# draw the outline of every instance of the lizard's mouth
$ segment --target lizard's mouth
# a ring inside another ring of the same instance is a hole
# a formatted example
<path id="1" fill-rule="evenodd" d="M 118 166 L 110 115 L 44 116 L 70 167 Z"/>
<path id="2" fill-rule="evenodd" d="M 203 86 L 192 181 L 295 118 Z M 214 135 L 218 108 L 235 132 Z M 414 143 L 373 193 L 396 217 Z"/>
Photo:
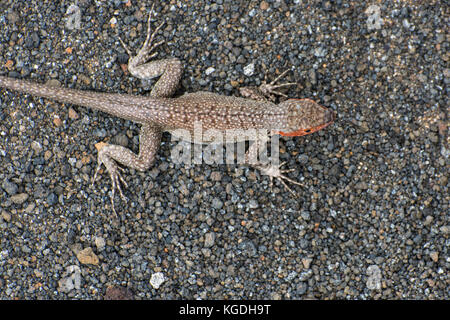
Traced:
<path id="1" fill-rule="evenodd" d="M 290 132 L 284 132 L 280 131 L 279 134 L 283 136 L 287 136 L 291 137 L 296 136 L 302 136 L 314 133 L 315 132 L 324 129 L 335 121 L 335 114 L 333 110 L 327 108 L 323 108 L 327 110 L 326 111 L 324 115 L 322 124 L 313 127 L 307 128 L 298 129 L 298 130 Z"/>

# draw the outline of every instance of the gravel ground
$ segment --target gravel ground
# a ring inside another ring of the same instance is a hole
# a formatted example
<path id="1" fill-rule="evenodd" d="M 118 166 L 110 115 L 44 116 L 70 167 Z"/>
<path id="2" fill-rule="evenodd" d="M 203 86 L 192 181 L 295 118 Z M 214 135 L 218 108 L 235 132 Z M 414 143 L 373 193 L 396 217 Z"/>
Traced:
<path id="1" fill-rule="evenodd" d="M 115 199 L 120 220 L 113 217 L 109 197 L 111 183 L 105 172 L 94 186 L 89 183 L 96 166 L 96 142 L 111 141 L 138 150 L 138 125 L 98 112 L 0 89 L 0 299 L 100 299 L 123 298 L 148 299 L 406 299 L 449 299 L 449 201 L 448 182 L 449 154 L 447 85 L 449 81 L 449 5 L 439 1 L 373 1 L 373 5 L 362 1 L 190 1 L 156 1 L 155 24 L 166 21 L 158 36 L 168 42 L 161 46 L 159 57 L 175 56 L 185 63 L 181 92 L 204 90 L 236 95 L 238 86 L 261 84 L 266 73 L 271 80 L 287 68 L 294 68 L 285 80 L 301 84 L 288 92 L 291 97 L 309 97 L 336 111 L 337 123 L 313 135 L 281 141 L 281 159 L 297 170 L 288 175 L 305 183 L 305 187 L 292 186 L 298 195 L 296 199 L 278 183 L 271 193 L 268 178 L 251 169 L 234 165 L 197 165 L 186 168 L 170 161 L 171 137 L 166 133 L 155 166 L 144 174 L 126 169 L 128 203 Z M 128 57 L 115 35 L 119 30 L 127 43 L 136 50 L 145 38 L 146 16 L 152 1 L 80 1 L 68 11 L 68 1 L 1 0 L 0 4 L 0 73 L 75 88 L 146 95 L 151 85 L 131 77 L 124 67 Z"/>

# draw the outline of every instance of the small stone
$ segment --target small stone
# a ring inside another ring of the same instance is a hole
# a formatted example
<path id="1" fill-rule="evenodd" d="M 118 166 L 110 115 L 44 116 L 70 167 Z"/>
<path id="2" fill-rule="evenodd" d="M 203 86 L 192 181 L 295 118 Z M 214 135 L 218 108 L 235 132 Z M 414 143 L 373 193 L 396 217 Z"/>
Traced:
<path id="1" fill-rule="evenodd" d="M 59 116 L 55 116 L 53 119 L 53 124 L 57 127 L 59 127 L 63 124 L 62 121 Z"/>
<path id="2" fill-rule="evenodd" d="M 49 205 L 53 205 L 57 203 L 58 199 L 57 195 L 53 192 L 48 195 L 46 200 Z"/>
<path id="3" fill-rule="evenodd" d="M 114 143 L 121 146 L 126 147 L 128 146 L 128 139 L 126 135 L 122 134 L 118 134 L 112 139 L 114 139 Z"/>
<path id="4" fill-rule="evenodd" d="M 72 30 L 77 29 L 81 29 L 81 11 L 79 7 L 73 4 L 71 4 L 68 8 L 66 12 L 66 16 L 67 16 L 65 25 L 67 29 Z"/>
<path id="5" fill-rule="evenodd" d="M 262 10 L 266 10 L 270 7 L 269 6 L 268 2 L 264 1 L 263 0 L 260 4 L 260 9 Z"/>
<path id="6" fill-rule="evenodd" d="M 430 257 L 434 262 L 438 262 L 439 254 L 439 252 L 435 251 L 430 253 Z"/>
<path id="7" fill-rule="evenodd" d="M 258 201 L 254 200 L 256 199 L 251 199 L 248 203 L 248 207 L 251 209 L 255 209 L 259 207 L 259 205 Z"/>
<path id="8" fill-rule="evenodd" d="M 47 161 L 51 159 L 53 154 L 52 153 L 50 150 L 46 150 L 44 153 L 44 160 Z"/>
<path id="9" fill-rule="evenodd" d="M 1 216 L 3 219 L 4 220 L 7 222 L 9 222 L 11 219 L 11 214 L 5 211 L 2 211 Z"/>
<path id="10" fill-rule="evenodd" d="M 11 201 L 15 204 L 22 204 L 28 199 L 29 195 L 25 193 L 19 193 L 21 194 L 16 194 L 12 196 L 11 197 Z"/>
<path id="11" fill-rule="evenodd" d="M 212 202 L 212 207 L 216 209 L 221 209 L 223 207 L 223 203 L 220 199 L 216 198 L 214 198 Z"/>
<path id="12" fill-rule="evenodd" d="M 10 180 L 5 179 L 2 183 L 2 187 L 9 195 L 13 195 L 17 193 L 18 189 L 18 187 L 15 183 L 8 181 Z"/>
<path id="13" fill-rule="evenodd" d="M 274 300 L 281 300 L 281 295 L 279 293 L 275 292 L 274 291 L 271 295 L 271 298 Z"/>
<path id="14" fill-rule="evenodd" d="M 366 282 L 367 288 L 371 290 L 380 290 L 381 288 L 381 272 L 380 268 L 376 265 L 372 265 L 367 268 L 367 270 L 368 278 Z"/>
<path id="15" fill-rule="evenodd" d="M 297 293 L 298 295 L 302 295 L 306 293 L 308 287 L 306 282 L 300 282 L 297 286 Z"/>
<path id="16" fill-rule="evenodd" d="M 42 145 L 38 142 L 36 141 L 32 141 L 31 143 L 31 147 L 34 151 L 36 155 L 37 154 L 41 152 L 43 148 L 42 149 Z"/>
<path id="17" fill-rule="evenodd" d="M 426 217 L 424 222 L 424 226 L 426 226 L 430 225 L 433 221 L 433 216 L 429 215 L 427 216 Z"/>
<path id="18" fill-rule="evenodd" d="M 105 239 L 102 237 L 95 237 L 95 240 L 94 241 L 96 246 L 99 251 L 103 250 L 106 244 Z"/>
<path id="19" fill-rule="evenodd" d="M 70 119 L 75 120 L 79 118 L 79 116 L 77 112 L 72 108 L 69 108 L 68 115 Z"/>
<path id="20" fill-rule="evenodd" d="M 448 235 L 450 232 L 450 226 L 441 226 L 439 230 L 444 234 Z"/>
<path id="21" fill-rule="evenodd" d="M 14 24 L 20 20 L 19 18 L 19 14 L 15 11 L 10 11 L 9 13 L 8 11 L 7 18 L 10 24 Z"/>
<path id="22" fill-rule="evenodd" d="M 215 68 L 211 67 L 210 67 L 205 70 L 205 74 L 208 76 L 214 72 L 215 70 Z"/>
<path id="23" fill-rule="evenodd" d="M 216 181 L 221 181 L 222 177 L 222 174 L 218 171 L 213 171 L 210 176 L 211 178 L 211 180 Z"/>
<path id="24" fill-rule="evenodd" d="M 77 253 L 77 259 L 83 264 L 87 264 L 98 265 L 99 263 L 99 259 L 95 253 L 93 251 L 91 247 L 88 247 L 84 249 Z"/>
<path id="25" fill-rule="evenodd" d="M 309 159 L 308 155 L 304 154 L 300 154 L 302 155 L 299 155 L 298 160 L 299 161 L 301 165 L 303 165 L 307 164 Z"/>
<path id="26" fill-rule="evenodd" d="M 74 289 L 74 285 L 72 279 L 69 277 L 65 277 L 67 278 L 60 279 L 58 282 L 58 291 L 63 292 L 69 292 Z"/>
<path id="27" fill-rule="evenodd" d="M 42 278 L 43 274 L 42 271 L 38 270 L 39 269 L 34 269 L 34 271 L 33 271 L 36 277 L 41 278 Z"/>
<path id="28" fill-rule="evenodd" d="M 157 272 L 151 275 L 150 283 L 154 289 L 158 289 L 165 280 L 166 280 L 164 274 L 161 272 Z"/>
<path id="29" fill-rule="evenodd" d="M 64 277 L 58 281 L 58 291 L 67 293 L 74 289 L 78 289 L 77 290 L 81 288 L 81 270 L 79 266 L 75 265 L 71 265 L 66 268 L 66 270 L 63 275 Z"/>
<path id="30" fill-rule="evenodd" d="M 215 241 L 215 233 L 213 232 L 208 232 L 210 233 L 206 233 L 204 238 L 205 238 L 204 242 L 204 246 L 207 248 L 209 248 L 213 246 Z"/>
<path id="31" fill-rule="evenodd" d="M 244 75 L 248 76 L 252 76 L 254 73 L 255 69 L 255 65 L 256 64 L 252 63 L 248 65 L 243 68 L 243 71 Z"/>
<path id="32" fill-rule="evenodd" d="M 363 181 L 356 183 L 355 188 L 355 189 L 360 190 L 366 190 L 368 187 L 367 183 L 364 181 Z"/>
<path id="33" fill-rule="evenodd" d="M 312 260 L 311 258 L 304 258 L 301 260 L 303 265 L 305 269 L 309 269 L 311 264 Z"/>

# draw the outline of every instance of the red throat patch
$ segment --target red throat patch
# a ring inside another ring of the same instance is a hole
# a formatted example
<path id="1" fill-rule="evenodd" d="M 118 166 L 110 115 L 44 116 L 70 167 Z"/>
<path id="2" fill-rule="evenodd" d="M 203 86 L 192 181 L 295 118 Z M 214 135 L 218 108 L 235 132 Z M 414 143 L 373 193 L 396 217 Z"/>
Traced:
<path id="1" fill-rule="evenodd" d="M 297 136 L 302 136 L 306 135 L 311 134 L 322 129 L 323 129 L 333 123 L 335 119 L 335 115 L 333 111 L 331 110 L 330 110 L 332 113 L 332 120 L 328 122 L 321 125 L 309 128 L 301 129 L 295 131 L 289 132 L 281 132 L 283 131 L 277 132 L 282 136 L 286 136 L 290 137 Z"/>

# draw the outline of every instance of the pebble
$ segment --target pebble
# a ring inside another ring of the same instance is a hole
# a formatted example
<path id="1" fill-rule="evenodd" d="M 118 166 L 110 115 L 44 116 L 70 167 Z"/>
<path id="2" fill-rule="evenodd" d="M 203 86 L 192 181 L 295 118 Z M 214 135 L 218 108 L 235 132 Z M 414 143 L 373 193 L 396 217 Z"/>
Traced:
<path id="1" fill-rule="evenodd" d="M 207 68 L 205 71 L 205 75 L 209 76 L 210 75 L 215 72 L 215 68 L 211 67 Z"/>
<path id="2" fill-rule="evenodd" d="M 213 246 L 215 241 L 215 234 L 214 232 L 210 232 L 205 234 L 204 247 L 209 248 Z"/>
<path id="3" fill-rule="evenodd" d="M 166 279 L 163 273 L 161 272 L 156 272 L 151 275 L 150 283 L 153 288 L 155 289 L 159 289 L 162 284 Z"/>
<path id="4" fill-rule="evenodd" d="M 10 197 L 11 201 L 15 204 L 21 205 L 22 204 L 26 201 L 28 200 L 29 196 L 27 193 L 18 193 L 20 194 L 15 194 Z"/>
<path id="5" fill-rule="evenodd" d="M 244 75 L 249 77 L 253 75 L 255 70 L 255 65 L 256 64 L 253 63 L 249 64 L 243 68 L 243 71 Z"/>
<path id="6" fill-rule="evenodd" d="M 430 256 L 433 262 L 438 262 L 439 256 L 439 252 L 434 251 L 430 253 Z"/>
<path id="7" fill-rule="evenodd" d="M 305 269 L 309 269 L 312 261 L 312 259 L 308 258 L 302 258 L 302 260 L 301 260 L 303 265 Z"/>
<path id="8" fill-rule="evenodd" d="M 11 220 L 11 214 L 3 210 L 2 209 L 1 215 L 2 219 L 6 221 L 6 222 L 10 222 Z"/>
<path id="9" fill-rule="evenodd" d="M 40 153 L 43 149 L 41 144 L 40 143 L 36 141 L 32 141 L 30 147 L 31 145 L 31 147 L 34 151 L 36 154 Z"/>
<path id="10" fill-rule="evenodd" d="M 79 117 L 78 113 L 72 108 L 69 108 L 68 114 L 69 118 L 73 120 L 77 120 Z"/>
<path id="11" fill-rule="evenodd" d="M 223 206 L 223 201 L 219 200 L 221 199 L 215 198 L 214 198 L 212 202 L 212 207 L 216 209 L 221 209 Z"/>
<path id="12" fill-rule="evenodd" d="M 14 183 L 6 179 L 6 180 L 3 181 L 1 186 L 9 195 L 13 195 L 17 193 L 18 189 L 18 188 L 17 184 Z"/>
<path id="13" fill-rule="evenodd" d="M 82 264 L 86 264 L 97 265 L 99 264 L 99 260 L 98 256 L 94 253 L 91 247 L 88 247 L 80 251 L 76 254 L 77 258 L 80 262 Z"/>
<path id="14" fill-rule="evenodd" d="M 254 200 L 256 199 L 251 199 L 248 204 L 248 207 L 251 209 L 255 209 L 259 207 L 259 205 L 258 201 Z"/>
<path id="15" fill-rule="evenodd" d="M 116 286 L 112 286 L 114 287 L 107 287 L 104 297 L 105 300 L 133 300 L 134 298 L 132 291 L 128 288 Z"/>
<path id="16" fill-rule="evenodd" d="M 66 20 L 66 28 L 70 30 L 79 29 L 81 29 L 81 11 L 79 7 L 77 5 L 71 4 L 68 8 L 66 12 L 67 17 Z"/>
<path id="17" fill-rule="evenodd" d="M 440 232 L 446 235 L 450 234 L 450 226 L 447 225 L 445 226 L 440 227 Z"/>
<path id="18" fill-rule="evenodd" d="M 368 276 L 366 283 L 367 288 L 371 290 L 380 290 L 381 288 L 381 272 L 380 268 L 376 265 L 372 265 L 367 268 L 366 272 Z"/>
<path id="19" fill-rule="evenodd" d="M 212 171 L 210 177 L 211 175 L 211 180 L 214 181 L 221 181 L 222 179 L 222 173 L 217 171 Z"/>
<path id="20" fill-rule="evenodd" d="M 58 291 L 61 291 L 67 293 L 73 290 L 74 289 L 79 290 L 81 287 L 81 270 L 79 266 L 75 265 L 71 265 L 66 268 L 66 270 L 63 274 L 63 278 L 61 278 L 58 282 Z"/>
<path id="21" fill-rule="evenodd" d="M 98 251 L 102 251 L 105 247 L 106 246 L 106 242 L 104 238 L 102 237 L 95 237 L 95 244 Z"/>

